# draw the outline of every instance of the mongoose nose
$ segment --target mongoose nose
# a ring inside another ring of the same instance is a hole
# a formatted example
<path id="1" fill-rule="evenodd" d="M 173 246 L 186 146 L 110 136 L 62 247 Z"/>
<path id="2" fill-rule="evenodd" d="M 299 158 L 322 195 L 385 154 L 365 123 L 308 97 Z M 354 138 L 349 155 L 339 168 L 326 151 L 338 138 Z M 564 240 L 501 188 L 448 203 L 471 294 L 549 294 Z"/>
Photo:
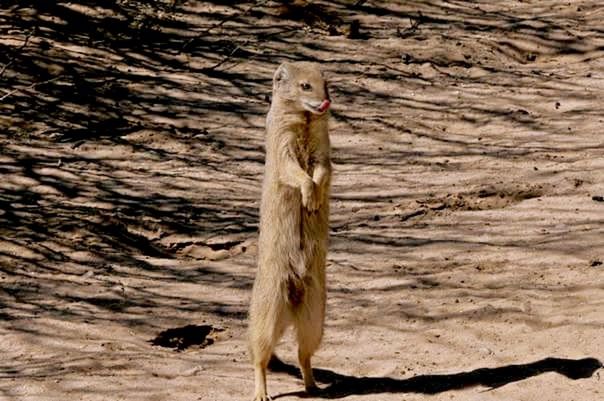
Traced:
<path id="1" fill-rule="evenodd" d="M 332 103 L 327 99 L 324 99 L 318 108 L 318 111 L 322 113 L 323 112 L 324 112 L 330 107 L 330 103 Z"/>

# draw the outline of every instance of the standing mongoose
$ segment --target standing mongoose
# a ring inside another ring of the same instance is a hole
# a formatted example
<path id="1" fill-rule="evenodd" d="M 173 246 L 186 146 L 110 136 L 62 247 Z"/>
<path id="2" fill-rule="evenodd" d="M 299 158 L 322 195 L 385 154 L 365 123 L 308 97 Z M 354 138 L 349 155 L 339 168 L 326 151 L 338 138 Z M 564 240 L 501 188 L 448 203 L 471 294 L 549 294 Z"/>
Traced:
<path id="1" fill-rule="evenodd" d="M 320 344 L 323 332 L 326 296 L 325 281 L 325 267 L 328 242 L 329 194 L 331 178 L 330 146 L 328 132 L 328 110 L 330 102 L 326 81 L 316 65 L 304 62 L 280 64 L 273 77 L 273 97 L 266 121 L 266 159 L 260 211 L 260 224 L 258 248 L 258 267 L 252 293 L 249 315 L 249 348 L 255 371 L 255 401 L 268 401 L 266 386 L 267 366 L 277 343 L 287 327 L 294 326 L 298 344 L 298 356 L 306 390 L 310 392 L 317 389 L 312 373 L 311 358 Z"/>

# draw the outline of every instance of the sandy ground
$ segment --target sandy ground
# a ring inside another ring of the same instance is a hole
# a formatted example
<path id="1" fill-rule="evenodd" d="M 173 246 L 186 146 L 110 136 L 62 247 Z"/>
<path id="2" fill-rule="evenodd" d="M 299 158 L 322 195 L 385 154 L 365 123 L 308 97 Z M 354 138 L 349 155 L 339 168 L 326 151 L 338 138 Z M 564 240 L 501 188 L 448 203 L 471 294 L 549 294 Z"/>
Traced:
<path id="1" fill-rule="evenodd" d="M 600 368 L 604 355 L 604 113 L 604 10 L 598 1 L 342 1 L 299 4 L 174 1 L 114 1 L 98 7 L 78 0 L 64 3 L 8 1 L 0 12 L 0 236 L 0 400 L 250 400 L 253 382 L 245 345 L 246 313 L 255 266 L 259 195 L 263 164 L 263 124 L 268 105 L 272 72 L 284 59 L 320 61 L 329 77 L 333 104 L 331 131 L 335 171 L 332 201 L 331 244 L 328 260 L 328 311 L 324 344 L 313 360 L 323 393 L 317 398 L 356 400 L 560 400 L 595 401 L 604 399 Z M 291 336 L 285 336 L 268 381 L 273 399 L 304 399 Z"/>

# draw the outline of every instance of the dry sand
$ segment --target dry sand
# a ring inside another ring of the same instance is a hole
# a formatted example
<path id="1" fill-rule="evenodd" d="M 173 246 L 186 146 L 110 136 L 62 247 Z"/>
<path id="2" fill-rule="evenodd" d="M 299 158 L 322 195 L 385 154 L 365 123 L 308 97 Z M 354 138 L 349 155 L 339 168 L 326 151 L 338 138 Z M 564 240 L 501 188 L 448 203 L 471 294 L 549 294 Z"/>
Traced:
<path id="1" fill-rule="evenodd" d="M 604 53 L 604 10 L 599 1 L 473 1 L 321 2 L 293 5 L 182 1 L 139 2 L 126 0 L 93 7 L 77 1 L 57 4 L 11 1 L 0 12 L 0 128 L 0 309 L 0 400 L 222 400 L 251 400 L 253 380 L 245 345 L 246 311 L 255 269 L 259 190 L 263 165 L 263 128 L 273 69 L 284 60 L 320 61 L 329 77 L 333 104 L 331 131 L 334 165 L 327 324 L 323 346 L 313 360 L 324 398 L 354 400 L 452 400 L 595 401 L 604 399 L 599 360 L 604 360 Z M 277 352 L 282 360 L 269 375 L 269 393 L 277 400 L 303 399 L 292 339 L 287 335 Z"/>

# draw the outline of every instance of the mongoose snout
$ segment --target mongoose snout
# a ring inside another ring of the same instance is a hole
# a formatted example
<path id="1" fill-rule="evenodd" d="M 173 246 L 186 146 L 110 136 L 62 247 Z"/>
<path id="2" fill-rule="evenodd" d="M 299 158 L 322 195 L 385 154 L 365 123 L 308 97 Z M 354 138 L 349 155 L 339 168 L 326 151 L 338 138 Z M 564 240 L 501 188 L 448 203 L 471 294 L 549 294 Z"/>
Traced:
<path id="1" fill-rule="evenodd" d="M 319 113 L 323 113 L 328 110 L 331 104 L 330 100 L 326 99 L 324 99 L 317 108 L 317 110 Z"/>

